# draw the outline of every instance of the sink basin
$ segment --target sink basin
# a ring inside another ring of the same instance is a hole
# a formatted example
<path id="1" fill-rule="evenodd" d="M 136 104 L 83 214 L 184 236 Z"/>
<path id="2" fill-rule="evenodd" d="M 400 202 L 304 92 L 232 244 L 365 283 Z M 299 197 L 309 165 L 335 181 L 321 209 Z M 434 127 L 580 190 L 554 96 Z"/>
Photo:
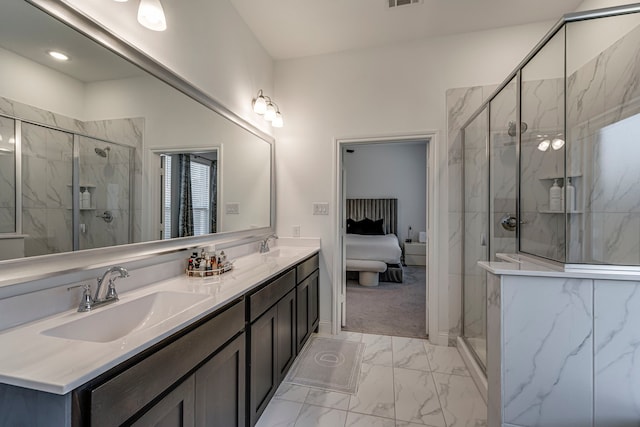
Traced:
<path id="1" fill-rule="evenodd" d="M 303 248 L 297 248 L 282 247 L 278 248 L 272 248 L 268 253 L 262 254 L 269 258 L 290 258 L 297 257 L 307 249 Z"/>
<path id="2" fill-rule="evenodd" d="M 43 331 L 44 335 L 68 339 L 96 342 L 110 342 L 121 338 L 135 331 L 152 327 L 184 311 L 207 298 L 209 295 L 179 292 L 164 291 L 155 293 L 124 303 L 117 302 L 110 306 L 94 313 L 84 314 L 78 314 L 79 318 L 56 327 Z"/>

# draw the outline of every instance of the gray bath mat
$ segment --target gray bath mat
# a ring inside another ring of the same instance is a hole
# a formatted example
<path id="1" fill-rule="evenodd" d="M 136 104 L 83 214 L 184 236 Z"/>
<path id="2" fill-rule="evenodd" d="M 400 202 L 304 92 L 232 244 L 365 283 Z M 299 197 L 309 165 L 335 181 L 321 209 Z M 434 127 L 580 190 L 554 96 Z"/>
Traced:
<path id="1" fill-rule="evenodd" d="M 285 378 L 285 382 L 305 386 L 318 388 L 345 393 L 356 394 L 364 348 L 364 344 L 355 342 L 319 337 L 312 337 L 305 347 Z"/>

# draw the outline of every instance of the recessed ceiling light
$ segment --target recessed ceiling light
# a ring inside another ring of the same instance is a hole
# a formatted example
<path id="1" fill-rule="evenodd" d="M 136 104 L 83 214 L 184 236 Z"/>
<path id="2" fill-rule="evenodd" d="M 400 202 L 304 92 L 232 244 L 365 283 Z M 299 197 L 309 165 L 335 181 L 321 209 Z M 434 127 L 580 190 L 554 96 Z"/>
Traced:
<path id="1" fill-rule="evenodd" d="M 49 55 L 57 60 L 62 61 L 67 61 L 70 59 L 69 56 L 63 53 L 58 51 L 51 50 L 47 52 Z"/>
<path id="2" fill-rule="evenodd" d="M 120 2 L 126 2 L 129 0 L 115 0 L 113 1 Z"/>

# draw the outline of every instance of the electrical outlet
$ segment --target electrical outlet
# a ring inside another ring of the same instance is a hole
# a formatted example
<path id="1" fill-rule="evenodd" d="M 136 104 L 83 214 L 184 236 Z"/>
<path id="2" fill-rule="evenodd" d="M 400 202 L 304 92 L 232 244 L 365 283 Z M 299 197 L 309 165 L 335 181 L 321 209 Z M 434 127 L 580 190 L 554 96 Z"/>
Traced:
<path id="1" fill-rule="evenodd" d="M 239 214 L 239 203 L 237 202 L 230 202 L 226 204 L 226 207 L 225 212 L 230 215 L 232 214 L 236 215 Z"/>
<path id="2" fill-rule="evenodd" d="M 295 225 L 293 226 L 292 227 L 292 236 L 295 237 L 300 237 L 300 227 L 299 225 Z"/>
<path id="3" fill-rule="evenodd" d="M 329 213 L 329 203 L 325 202 L 313 202 L 312 207 L 312 214 L 315 215 L 328 215 Z"/>

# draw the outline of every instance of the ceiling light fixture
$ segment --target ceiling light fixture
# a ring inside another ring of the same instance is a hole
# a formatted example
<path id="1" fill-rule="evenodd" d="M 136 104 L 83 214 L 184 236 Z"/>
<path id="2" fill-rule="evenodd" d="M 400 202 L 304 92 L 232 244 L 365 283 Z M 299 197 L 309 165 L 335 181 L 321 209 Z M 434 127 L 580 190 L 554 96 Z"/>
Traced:
<path id="1" fill-rule="evenodd" d="M 47 53 L 55 59 L 61 61 L 67 61 L 71 58 L 69 56 L 61 52 L 53 50 L 47 51 Z"/>
<path id="2" fill-rule="evenodd" d="M 265 120 L 271 122 L 272 126 L 279 128 L 283 127 L 283 118 L 276 103 L 269 97 L 263 94 L 263 91 L 260 89 L 255 99 L 252 100 L 252 108 L 255 113 L 262 115 L 264 115 Z"/>
<path id="3" fill-rule="evenodd" d="M 143 26 L 154 31 L 165 31 L 167 27 L 165 14 L 162 6 L 159 0 L 141 0 L 138 10 L 137 18 L 139 23 Z"/>

